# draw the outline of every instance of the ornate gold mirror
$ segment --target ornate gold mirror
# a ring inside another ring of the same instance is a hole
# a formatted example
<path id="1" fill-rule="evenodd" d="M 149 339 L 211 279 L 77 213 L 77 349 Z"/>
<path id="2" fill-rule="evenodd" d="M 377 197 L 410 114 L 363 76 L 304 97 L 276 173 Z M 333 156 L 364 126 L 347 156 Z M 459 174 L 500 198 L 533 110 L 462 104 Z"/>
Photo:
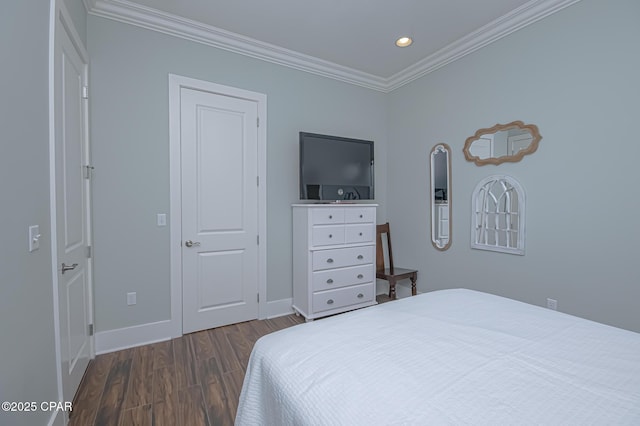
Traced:
<path id="1" fill-rule="evenodd" d="M 525 124 L 521 121 L 515 121 L 504 125 L 498 124 L 490 128 L 482 129 L 478 130 L 475 135 L 467 138 L 463 150 L 465 158 L 479 166 L 490 164 L 497 165 L 506 162 L 518 162 L 526 155 L 531 154 L 537 150 L 539 142 L 542 138 L 536 125 L 530 124 Z"/>
<path id="2" fill-rule="evenodd" d="M 451 152 L 450 147 L 446 144 L 441 143 L 433 147 L 430 156 L 431 178 L 430 192 L 431 210 L 431 236 L 433 246 L 438 250 L 443 251 L 448 249 L 451 245 Z"/>

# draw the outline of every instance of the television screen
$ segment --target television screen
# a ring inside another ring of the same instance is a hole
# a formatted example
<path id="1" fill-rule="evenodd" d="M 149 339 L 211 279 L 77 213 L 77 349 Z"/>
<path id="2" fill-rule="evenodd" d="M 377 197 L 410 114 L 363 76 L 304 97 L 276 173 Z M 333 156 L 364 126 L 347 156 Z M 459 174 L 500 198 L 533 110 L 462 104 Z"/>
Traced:
<path id="1" fill-rule="evenodd" d="M 374 148 L 373 141 L 355 139 L 310 133 L 300 132 L 300 200 L 323 200 L 327 201 L 350 200 L 374 200 Z"/>

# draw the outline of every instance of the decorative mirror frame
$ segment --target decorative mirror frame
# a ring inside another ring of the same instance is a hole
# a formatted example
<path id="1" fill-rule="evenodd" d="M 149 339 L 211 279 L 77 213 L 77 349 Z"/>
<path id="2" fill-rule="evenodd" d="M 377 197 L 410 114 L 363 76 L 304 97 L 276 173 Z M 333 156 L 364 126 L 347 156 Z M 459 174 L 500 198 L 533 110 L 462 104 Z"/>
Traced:
<path id="1" fill-rule="evenodd" d="M 493 175 L 479 181 L 473 192 L 472 199 L 471 248 L 520 255 L 525 255 L 525 215 L 526 203 L 524 190 L 520 184 L 515 178 L 505 175 Z M 514 193 L 517 200 L 513 201 Z M 501 239 L 498 234 L 503 234 Z M 497 187 L 498 191 L 494 191 Z"/>
<path id="2" fill-rule="evenodd" d="M 431 215 L 431 238 L 432 244 L 437 250 L 442 251 L 449 249 L 452 243 L 452 225 L 451 214 L 452 210 L 451 185 L 451 149 L 446 143 L 438 143 L 432 149 L 430 153 L 430 193 Z M 444 203 L 440 204 L 436 204 L 436 196 L 434 164 L 435 155 L 439 153 L 445 153 L 447 157 L 446 163 L 447 165 L 446 177 L 447 183 L 446 193 L 442 196 L 446 198 L 446 208 Z M 441 233 L 436 230 L 443 230 L 442 225 L 446 220 L 446 242 L 441 241 L 445 238 L 437 238 Z"/>
<path id="3" fill-rule="evenodd" d="M 536 125 L 532 124 L 525 124 L 521 121 L 514 121 L 507 124 L 497 124 L 490 128 L 479 129 L 474 135 L 466 139 L 463 149 L 464 156 L 467 161 L 474 162 L 477 166 L 481 166 L 489 164 L 498 165 L 507 162 L 520 162 L 525 155 L 532 154 L 537 150 L 539 143 L 542 138 Z M 509 155 L 498 157 L 493 157 L 482 159 L 470 153 L 471 144 L 475 141 L 479 139 L 484 135 L 494 134 L 500 131 L 508 130 L 514 128 L 528 130 L 532 136 L 532 140 L 528 147 L 520 151 L 514 155 Z"/>

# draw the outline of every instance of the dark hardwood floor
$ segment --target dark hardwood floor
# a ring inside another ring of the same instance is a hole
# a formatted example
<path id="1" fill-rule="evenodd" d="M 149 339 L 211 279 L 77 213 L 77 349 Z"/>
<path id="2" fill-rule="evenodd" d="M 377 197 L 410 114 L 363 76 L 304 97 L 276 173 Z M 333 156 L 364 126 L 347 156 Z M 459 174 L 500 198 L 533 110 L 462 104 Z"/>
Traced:
<path id="1" fill-rule="evenodd" d="M 75 398 L 69 424 L 73 426 L 166 425 L 170 426 L 233 425 L 239 397 L 249 356 L 256 340 L 266 334 L 304 322 L 302 317 L 291 315 L 267 320 L 255 320 L 197 332 L 167 341 L 100 355 L 91 361 Z M 376 297 L 380 304 L 390 299 L 385 295 Z"/>

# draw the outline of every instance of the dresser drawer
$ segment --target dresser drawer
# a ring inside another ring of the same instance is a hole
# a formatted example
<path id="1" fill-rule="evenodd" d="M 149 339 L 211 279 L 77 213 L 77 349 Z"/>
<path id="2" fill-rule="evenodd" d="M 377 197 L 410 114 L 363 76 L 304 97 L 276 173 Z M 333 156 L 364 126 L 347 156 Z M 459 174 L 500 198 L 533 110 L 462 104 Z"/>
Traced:
<path id="1" fill-rule="evenodd" d="M 337 244 L 344 244 L 345 240 L 345 225 L 324 225 L 322 226 L 314 226 L 312 229 L 312 245 L 317 246 Z"/>
<path id="2" fill-rule="evenodd" d="M 374 296 L 374 284 L 363 284 L 354 286 L 346 287 L 334 290 L 319 292 L 313 294 L 313 300 L 312 304 L 314 312 L 329 310 L 372 301 Z"/>
<path id="3" fill-rule="evenodd" d="M 345 213 L 344 208 L 316 208 L 311 211 L 312 219 L 312 225 L 339 224 L 344 223 L 345 219 Z"/>
<path id="4" fill-rule="evenodd" d="M 375 208 L 365 208 L 350 208 L 346 209 L 345 214 L 345 223 L 373 223 L 375 216 Z"/>
<path id="5" fill-rule="evenodd" d="M 350 224 L 345 226 L 345 243 L 357 243 L 374 242 L 374 224 Z"/>
<path id="6" fill-rule="evenodd" d="M 367 283 L 374 281 L 374 269 L 371 264 L 366 265 L 327 270 L 314 272 L 312 276 L 312 289 L 314 292 L 328 290 L 351 285 Z"/>
<path id="7" fill-rule="evenodd" d="M 314 251 L 312 255 L 312 263 L 314 271 L 360 265 L 369 264 L 373 263 L 375 246 L 368 246 L 356 247 Z"/>

